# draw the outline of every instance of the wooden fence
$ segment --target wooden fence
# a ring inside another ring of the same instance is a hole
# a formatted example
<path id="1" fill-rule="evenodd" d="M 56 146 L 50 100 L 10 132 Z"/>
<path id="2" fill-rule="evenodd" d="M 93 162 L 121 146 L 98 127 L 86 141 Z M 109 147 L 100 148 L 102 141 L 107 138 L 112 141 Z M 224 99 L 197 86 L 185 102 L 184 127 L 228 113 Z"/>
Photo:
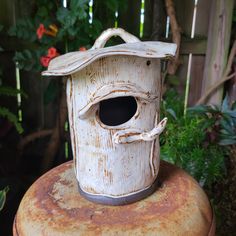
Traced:
<path id="1" fill-rule="evenodd" d="M 213 0 L 175 0 L 176 17 L 181 30 L 180 61 L 180 65 L 176 75 L 179 82 L 177 89 L 184 94 L 187 77 L 190 79 L 188 105 L 193 105 L 200 97 L 202 93 L 202 84 L 206 85 L 205 80 L 203 83 L 205 63 L 206 65 L 207 40 L 209 33 L 209 29 Z M 90 2 L 90 16 L 98 19 L 102 22 L 104 29 L 111 27 L 118 26 L 139 37 L 142 36 L 142 40 L 159 40 L 171 42 L 172 36 L 163 0 L 127 0 L 127 11 L 121 11 L 117 8 L 117 12 L 110 12 L 105 6 L 104 1 L 94 0 Z M 22 89 L 27 93 L 29 98 L 22 101 L 21 107 L 17 107 L 17 101 L 1 99 L 0 104 L 6 104 L 13 111 L 18 112 L 17 109 L 21 109 L 23 122 L 26 129 L 26 133 L 30 133 L 36 130 L 53 127 L 56 114 L 56 104 L 44 105 L 43 97 L 43 93 L 49 82 L 47 78 L 41 79 L 39 74 L 20 71 L 20 84 Z M 16 87 L 16 67 L 12 60 L 15 51 L 23 48 L 27 48 L 27 43 L 18 44 L 16 40 L 2 35 L 0 42 L 5 51 L 1 53 L 0 62 L 3 68 L 3 79 L 2 83 L 6 85 Z M 6 26 L 10 26 L 21 17 L 30 14 L 32 3 L 34 1 L 12 0 L 2 0 L 0 3 L 0 23 Z M 108 22 L 106 15 L 113 14 L 114 18 Z M 233 0 L 225 0 L 226 4 L 232 4 Z M 224 55 L 228 54 L 227 47 L 224 52 Z M 192 59 L 189 60 L 190 54 Z M 231 11 L 227 8 L 226 11 Z"/>

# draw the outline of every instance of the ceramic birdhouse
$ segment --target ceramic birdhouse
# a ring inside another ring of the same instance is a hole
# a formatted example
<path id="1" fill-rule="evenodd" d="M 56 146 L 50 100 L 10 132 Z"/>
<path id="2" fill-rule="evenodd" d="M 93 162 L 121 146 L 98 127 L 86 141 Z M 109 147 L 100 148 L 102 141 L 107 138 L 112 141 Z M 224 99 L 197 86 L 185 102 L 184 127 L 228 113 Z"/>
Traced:
<path id="1" fill-rule="evenodd" d="M 67 100 L 71 138 L 74 160 L 74 167 L 80 193 L 86 198 L 92 201 L 105 204 L 118 205 L 125 204 L 139 200 L 151 194 L 156 188 L 159 166 L 159 136 L 165 127 L 167 119 L 159 120 L 159 115 L 161 95 L 161 59 L 174 56 L 176 49 L 176 44 L 157 42 L 142 42 L 137 38 L 121 29 L 108 29 L 102 33 L 90 50 L 73 52 L 58 57 L 51 61 L 47 71 L 43 72 L 43 75 L 58 76 L 67 76 Z M 109 47 L 103 47 L 111 36 L 120 36 L 126 43 Z"/>

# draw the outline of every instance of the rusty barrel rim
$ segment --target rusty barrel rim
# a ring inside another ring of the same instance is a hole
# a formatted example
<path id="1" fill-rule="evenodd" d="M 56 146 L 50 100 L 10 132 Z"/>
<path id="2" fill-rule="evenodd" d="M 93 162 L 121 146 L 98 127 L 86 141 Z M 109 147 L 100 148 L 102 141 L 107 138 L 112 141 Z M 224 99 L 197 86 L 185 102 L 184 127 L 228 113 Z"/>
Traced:
<path id="1" fill-rule="evenodd" d="M 53 169 L 40 178 L 32 185 L 23 198 L 17 213 L 13 227 L 13 236 L 40 235 L 69 235 L 77 236 L 78 234 L 89 235 L 112 235 L 118 232 L 122 235 L 138 234 L 141 235 L 189 235 L 193 236 L 200 235 L 214 236 L 215 232 L 215 228 L 214 213 L 207 197 L 195 180 L 178 168 L 166 163 L 162 161 L 158 179 L 162 184 L 155 193 L 141 201 L 138 201 L 132 204 L 114 207 L 97 204 L 88 201 L 78 193 L 78 183 L 74 177 L 72 162 L 65 163 Z"/>

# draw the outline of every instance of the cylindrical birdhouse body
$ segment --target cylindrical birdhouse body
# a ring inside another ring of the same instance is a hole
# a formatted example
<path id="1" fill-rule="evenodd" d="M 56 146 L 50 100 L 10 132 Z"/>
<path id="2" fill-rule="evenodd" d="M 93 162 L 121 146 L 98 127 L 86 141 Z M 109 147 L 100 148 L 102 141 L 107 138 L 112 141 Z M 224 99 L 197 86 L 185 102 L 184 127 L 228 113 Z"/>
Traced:
<path id="1" fill-rule="evenodd" d="M 159 164 L 158 158 L 159 144 L 158 138 L 153 141 L 147 142 L 143 141 L 130 143 L 116 144 L 114 141 L 115 134 L 123 132 L 123 136 L 135 133 L 140 133 L 144 130 L 151 130 L 159 118 L 160 82 L 160 60 L 126 56 L 110 56 L 112 57 L 101 58 L 80 71 L 72 75 L 67 84 L 67 92 L 69 119 L 71 127 L 73 153 L 76 158 L 76 174 L 80 184 L 80 187 L 84 192 L 106 196 L 117 197 L 126 196 L 143 190 L 151 186 L 156 178 L 158 170 Z M 127 116 L 121 113 L 126 112 L 128 99 L 121 98 L 134 98 L 134 102 L 137 107 L 132 117 L 127 121 L 119 125 L 105 124 L 101 121 L 102 113 L 99 109 L 103 100 L 110 101 L 111 108 L 106 112 L 115 110 L 114 98 L 121 100 L 124 111 L 121 106 L 117 114 L 109 114 L 112 116 Z M 85 119 L 80 119 L 79 115 L 83 112 L 83 108 L 89 115 Z"/>
<path id="2" fill-rule="evenodd" d="M 159 113 L 161 94 L 161 72 L 160 59 L 169 55 L 174 55 L 176 47 L 172 44 L 149 42 L 141 42 L 137 41 L 108 48 L 94 48 L 86 52 L 71 53 L 54 60 L 45 74 L 50 75 L 68 75 L 67 86 L 67 99 L 72 147 L 73 151 L 75 172 L 79 185 L 80 192 L 88 199 L 107 204 L 123 204 L 140 199 L 152 192 L 155 188 L 159 166 L 159 135 L 165 127 L 166 119 L 159 123 Z M 97 44 L 101 43 L 101 37 Z"/>

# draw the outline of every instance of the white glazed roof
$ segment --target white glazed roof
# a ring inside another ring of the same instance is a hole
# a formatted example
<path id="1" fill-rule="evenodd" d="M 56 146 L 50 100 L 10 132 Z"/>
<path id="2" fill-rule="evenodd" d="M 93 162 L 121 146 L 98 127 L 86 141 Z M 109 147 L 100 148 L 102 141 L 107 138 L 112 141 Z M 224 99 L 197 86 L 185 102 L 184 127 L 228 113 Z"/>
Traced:
<path id="1" fill-rule="evenodd" d="M 42 72 L 42 75 L 55 76 L 59 76 L 72 74 L 82 69 L 90 64 L 96 60 L 100 58 L 105 57 L 116 55 L 126 55 L 142 57 L 147 58 L 163 58 L 170 57 L 174 56 L 177 48 L 176 44 L 171 43 L 167 43 L 155 41 L 148 41 L 144 42 L 140 42 L 126 43 L 114 46 L 96 49 L 92 49 L 85 51 L 79 51 L 68 53 L 64 55 L 55 58 L 55 59 L 51 60 L 47 71 Z"/>

